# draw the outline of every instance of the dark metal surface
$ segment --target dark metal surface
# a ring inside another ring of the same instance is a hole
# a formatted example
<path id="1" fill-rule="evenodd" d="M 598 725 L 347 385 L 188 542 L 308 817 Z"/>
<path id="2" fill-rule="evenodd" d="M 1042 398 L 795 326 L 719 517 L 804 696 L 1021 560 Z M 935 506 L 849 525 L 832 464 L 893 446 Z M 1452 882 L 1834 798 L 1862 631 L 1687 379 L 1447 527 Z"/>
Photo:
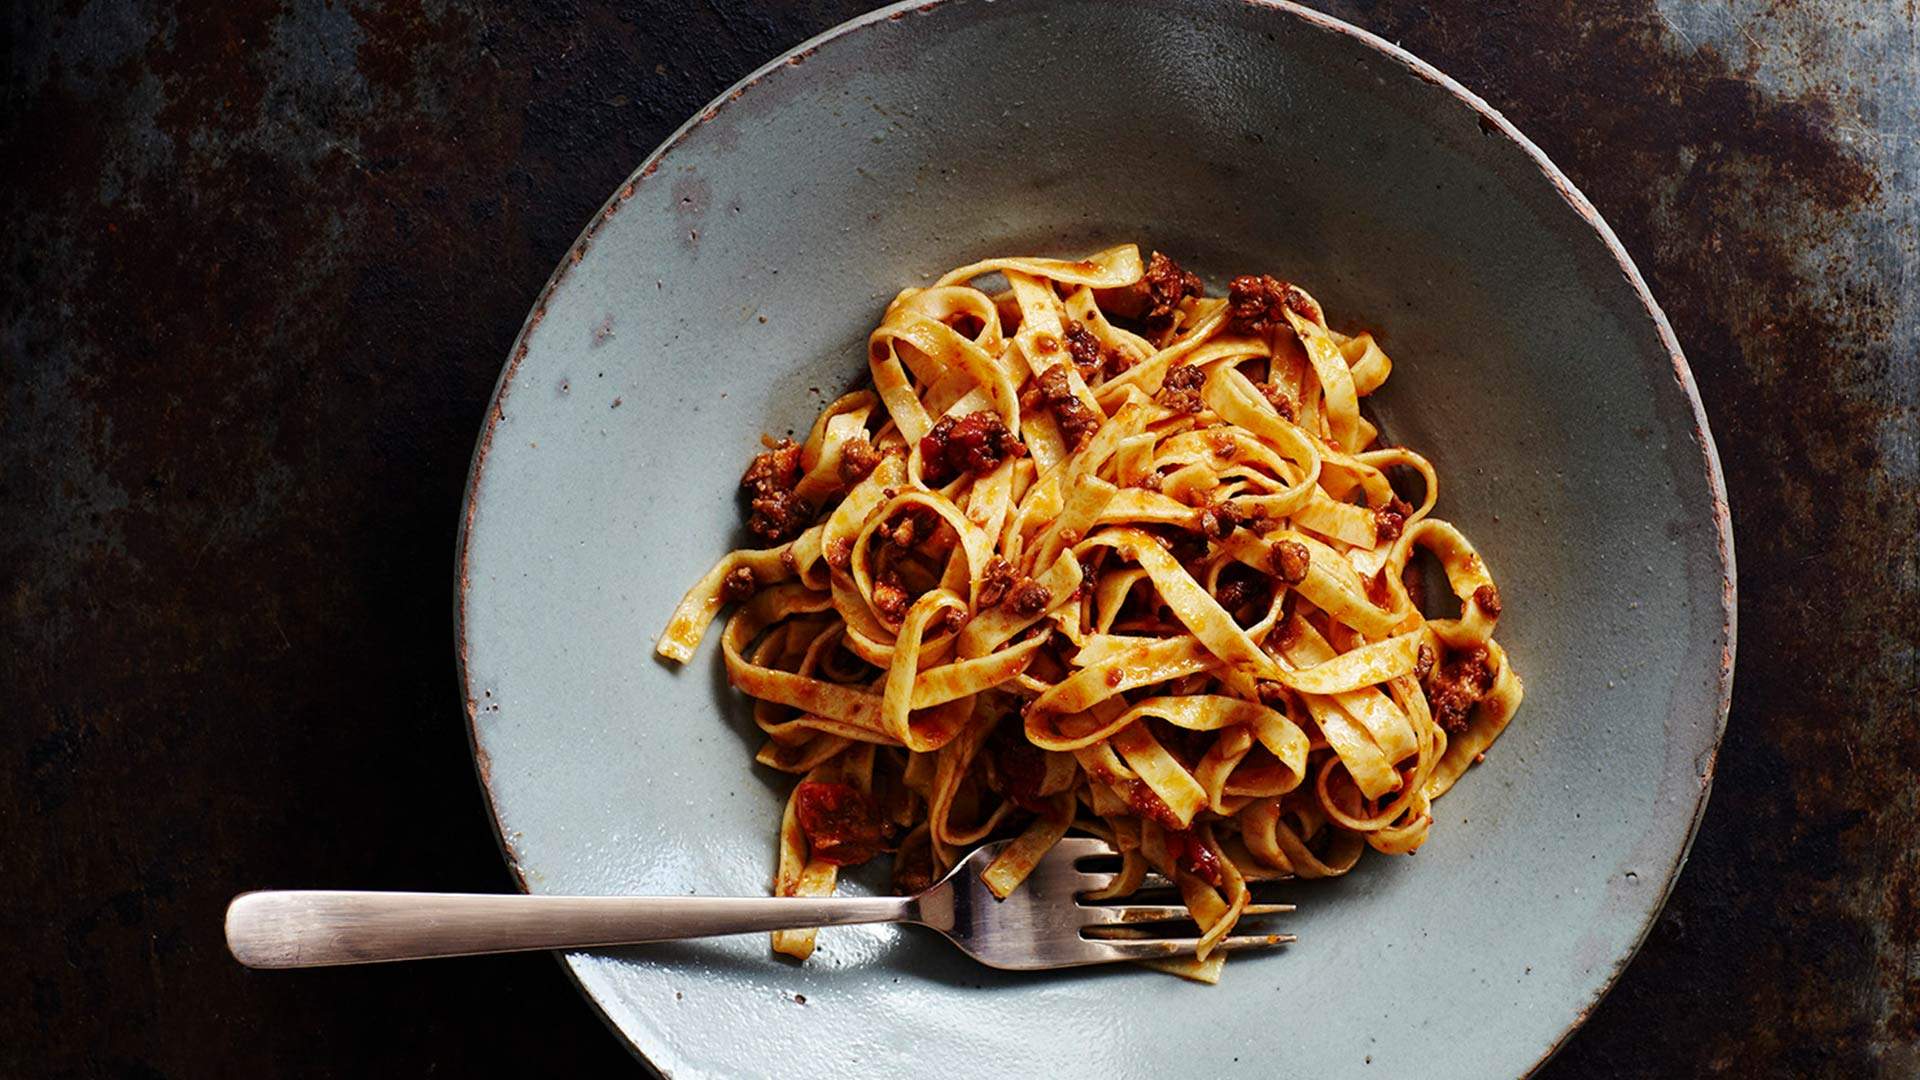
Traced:
<path id="1" fill-rule="evenodd" d="M 100 1 L 10 10 L 0 142 L 6 258 L 0 277 L 0 685 L 8 710 L 0 795 L 8 981 L 0 998 L 0 1072 L 79 1076 L 340 1075 L 623 1068 L 628 1058 L 548 959 L 522 957 L 281 976 L 243 971 L 223 954 L 218 913 L 238 888 L 308 884 L 467 889 L 506 887 L 468 761 L 449 651 L 450 559 L 464 473 L 488 391 L 528 304 L 587 216 L 651 147 L 729 81 L 865 4 L 530 6 L 258 3 L 149 5 Z M 1883 2 L 1379 2 L 1328 6 L 1431 60 L 1500 107 L 1585 189 L 1639 261 L 1688 352 L 1725 459 L 1741 566 L 1743 647 L 1734 710 L 1704 828 L 1668 910 L 1617 988 L 1544 1075 L 1915 1075 L 1920 1060 L 1920 845 L 1912 839 L 1920 752 L 1920 389 L 1915 167 L 1920 165 L 1920 16 Z"/>

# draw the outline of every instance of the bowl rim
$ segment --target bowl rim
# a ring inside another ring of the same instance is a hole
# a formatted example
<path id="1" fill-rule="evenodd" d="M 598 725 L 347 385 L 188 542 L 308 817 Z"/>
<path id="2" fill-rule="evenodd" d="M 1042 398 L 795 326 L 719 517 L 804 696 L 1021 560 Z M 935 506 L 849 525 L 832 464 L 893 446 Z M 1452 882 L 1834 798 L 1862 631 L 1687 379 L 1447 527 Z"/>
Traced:
<path id="1" fill-rule="evenodd" d="M 1361 27 L 1288 0 L 1238 0 L 1246 6 L 1268 9 L 1321 30 L 1339 34 L 1399 65 L 1411 75 L 1436 86 L 1476 113 L 1482 126 L 1514 143 L 1603 243 L 1654 326 L 1688 406 L 1707 481 L 1722 577 L 1721 606 L 1725 643 L 1718 671 L 1714 729 L 1682 844 L 1660 883 L 1658 901 L 1650 906 L 1631 944 L 1615 961 L 1595 992 L 1521 1077 L 1533 1077 L 1567 1044 L 1613 987 L 1639 951 L 1666 904 L 1692 849 L 1708 802 L 1730 709 L 1737 639 L 1737 576 L 1729 503 L 1718 452 L 1697 386 L 1673 329 L 1631 256 L 1599 211 L 1544 151 L 1480 96 L 1417 55 Z M 517 854 L 500 818 L 488 753 L 478 732 L 467 628 L 471 535 L 492 440 L 521 363 L 529 353 L 531 334 L 543 319 L 551 298 L 589 249 L 597 233 L 660 168 L 666 158 L 700 128 L 771 77 L 799 65 L 824 45 L 880 24 L 968 0 L 899 0 L 826 29 L 769 60 L 717 95 L 650 152 L 591 218 L 543 285 L 510 350 L 490 399 L 469 467 L 455 547 L 454 632 L 456 664 L 466 719 L 466 732 L 488 820 L 509 870 L 521 892 L 530 891 Z M 564 952 L 553 956 L 605 1025 L 649 1071 L 661 1072 L 607 1010 Z"/>

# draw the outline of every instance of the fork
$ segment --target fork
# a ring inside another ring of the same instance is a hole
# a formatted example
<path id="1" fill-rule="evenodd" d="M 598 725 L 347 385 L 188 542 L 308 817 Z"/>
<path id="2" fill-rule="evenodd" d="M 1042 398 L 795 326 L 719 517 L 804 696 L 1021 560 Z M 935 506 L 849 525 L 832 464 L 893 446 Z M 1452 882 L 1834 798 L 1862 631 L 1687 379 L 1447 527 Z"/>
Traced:
<path id="1" fill-rule="evenodd" d="M 503 895 L 356 891 L 260 891 L 241 894 L 230 903 L 224 923 L 229 952 L 245 966 L 269 970 L 534 950 L 574 950 L 753 932 L 874 923 L 915 923 L 938 931 L 974 958 L 997 969 L 1036 970 L 1175 956 L 1195 951 L 1199 937 L 1154 936 L 1144 925 L 1191 918 L 1181 904 L 1095 904 L 1083 896 L 1110 883 L 1115 874 L 1080 868 L 1084 861 L 1116 855 L 1102 840 L 1075 837 L 1059 840 L 1015 893 L 1000 901 L 982 883 L 980 873 L 1009 842 L 979 847 L 931 888 L 910 897 L 655 897 Z M 1291 934 L 1252 934 L 1223 937 L 1215 949 L 1231 951 L 1269 947 L 1296 941 Z M 1292 904 L 1249 904 L 1243 917 L 1292 912 Z"/>

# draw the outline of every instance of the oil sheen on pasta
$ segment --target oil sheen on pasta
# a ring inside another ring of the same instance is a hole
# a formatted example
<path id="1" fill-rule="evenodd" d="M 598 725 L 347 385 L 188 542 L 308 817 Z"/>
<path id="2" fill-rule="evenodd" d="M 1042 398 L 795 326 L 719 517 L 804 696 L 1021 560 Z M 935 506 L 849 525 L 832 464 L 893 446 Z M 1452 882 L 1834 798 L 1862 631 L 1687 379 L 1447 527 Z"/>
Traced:
<path id="1" fill-rule="evenodd" d="M 656 649 L 684 663 L 723 607 L 736 605 L 720 636 L 727 670 L 767 737 L 758 762 L 800 776 L 780 821 L 777 895 L 828 895 L 840 869 L 890 851 L 896 888 L 923 889 L 983 840 L 1015 840 L 983 875 L 1005 897 L 1058 839 L 1073 829 L 1107 839 L 1124 857 L 1106 897 L 1131 894 L 1152 871 L 1175 883 L 1203 935 L 1195 954 L 1159 966 L 1213 982 L 1225 957 L 1213 950 L 1248 905 L 1250 881 L 1345 874 L 1365 849 L 1409 853 L 1428 837 L 1432 805 L 1502 732 L 1521 700 L 1521 684 L 1493 635 L 1503 602 L 1483 560 L 1454 526 L 1432 516 L 1439 490 L 1432 465 L 1408 448 L 1381 447 L 1358 402 L 1384 384 L 1392 364 L 1369 334 L 1339 334 L 1307 292 L 1266 275 L 1235 277 L 1221 298 L 1167 257 L 1124 244 L 1077 261 L 1002 257 L 954 269 L 929 288 L 901 291 L 868 341 L 871 385 L 831 403 L 801 443 L 768 440 L 743 479 L 758 547 L 730 552 L 680 602 Z M 1435 556 L 1462 608 L 1458 619 L 1425 618 L 1407 583 L 1416 548 Z M 804 959 L 815 944 L 813 930 L 775 933 L 774 949 Z"/>

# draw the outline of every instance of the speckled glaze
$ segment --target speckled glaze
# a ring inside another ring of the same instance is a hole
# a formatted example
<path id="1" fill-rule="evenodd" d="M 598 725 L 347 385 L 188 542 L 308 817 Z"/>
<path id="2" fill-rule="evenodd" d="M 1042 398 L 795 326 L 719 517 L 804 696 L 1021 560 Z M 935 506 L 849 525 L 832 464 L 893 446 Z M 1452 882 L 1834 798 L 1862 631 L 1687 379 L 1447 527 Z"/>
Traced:
<path id="1" fill-rule="evenodd" d="M 1002 1076 L 1510 1076 L 1531 1072 L 1577 1026 L 1633 953 L 1679 870 L 1706 798 L 1732 681 L 1735 579 L 1725 494 L 1690 372 L 1638 273 L 1591 205 L 1514 129 L 1456 83 L 1391 45 L 1324 16 L 1283 3 L 951 0 L 886 9 L 817 38 L 744 80 L 653 154 L 593 222 L 540 298 L 505 369 L 475 457 L 460 553 L 459 649 L 477 760 L 509 859 L 531 892 L 762 893 L 773 868 L 772 827 L 789 780 L 750 764 L 757 733 L 724 679 L 712 639 L 684 670 L 655 661 L 652 643 L 681 591 L 741 536 L 734 484 L 761 431 L 804 430 L 822 403 L 863 375 L 863 339 L 894 290 L 989 253 L 1073 254 L 1126 239 L 1174 253 L 1218 287 L 1230 273 L 1268 271 L 1306 284 L 1341 324 L 1379 332 L 1397 368 L 1373 406 L 1394 438 L 1432 457 L 1443 479 L 1439 515 L 1460 524 L 1486 557 L 1507 601 L 1500 634 L 1529 689 L 1515 726 L 1438 807 L 1433 840 L 1414 858 L 1369 857 L 1344 880 L 1292 886 L 1298 946 L 1231 964 L 1215 990 L 1136 969 L 1021 976 L 987 971 L 928 935 L 886 928 L 828 931 L 805 967 L 771 957 L 761 936 L 575 956 L 565 961 L 613 1026 L 659 1071 L 676 1076 L 944 1075 L 989 1061 Z"/>

